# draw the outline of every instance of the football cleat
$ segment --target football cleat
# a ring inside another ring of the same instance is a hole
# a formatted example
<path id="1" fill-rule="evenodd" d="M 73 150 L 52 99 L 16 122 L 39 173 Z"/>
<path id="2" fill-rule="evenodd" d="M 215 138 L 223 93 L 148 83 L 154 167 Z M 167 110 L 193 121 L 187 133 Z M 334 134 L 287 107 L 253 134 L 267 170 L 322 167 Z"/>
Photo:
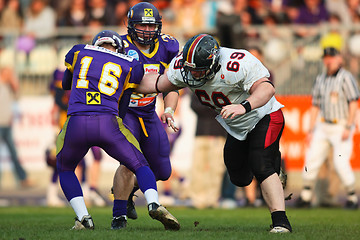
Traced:
<path id="1" fill-rule="evenodd" d="M 355 210 L 358 209 L 358 204 L 352 201 L 348 200 L 347 200 L 344 207 L 345 207 L 345 209 Z"/>
<path id="2" fill-rule="evenodd" d="M 270 233 L 289 233 L 292 232 L 288 229 L 284 227 L 280 226 L 275 226 L 277 227 L 273 227 L 270 231 Z"/>
<path id="3" fill-rule="evenodd" d="M 163 206 L 156 203 L 150 203 L 148 206 L 149 216 L 150 214 L 151 218 L 155 219 L 161 222 L 164 226 L 166 230 L 174 230 L 176 231 L 180 229 L 180 225 L 177 219 L 164 207 Z"/>
<path id="4" fill-rule="evenodd" d="M 138 218 L 137 213 L 135 207 L 135 202 L 133 200 L 133 196 L 137 196 L 133 194 L 130 194 L 130 195 L 127 202 L 127 217 L 134 220 Z"/>
<path id="5" fill-rule="evenodd" d="M 295 207 L 300 208 L 310 208 L 311 206 L 311 202 L 309 201 L 305 201 L 300 197 L 296 200 L 295 205 Z"/>
<path id="6" fill-rule="evenodd" d="M 285 189 L 287 182 L 287 175 L 283 169 L 282 166 L 280 169 L 279 178 L 282 184 L 283 189 Z"/>
<path id="7" fill-rule="evenodd" d="M 94 228 L 94 223 L 92 217 L 89 215 L 85 215 L 81 220 L 81 222 L 76 216 L 75 220 L 75 224 L 72 229 L 75 230 L 79 230 L 88 229 L 93 230 Z"/>
<path id="8" fill-rule="evenodd" d="M 113 217 L 113 219 L 111 223 L 111 229 L 116 230 L 124 228 L 128 227 L 127 226 L 127 220 L 125 216 L 121 216 L 119 217 Z"/>

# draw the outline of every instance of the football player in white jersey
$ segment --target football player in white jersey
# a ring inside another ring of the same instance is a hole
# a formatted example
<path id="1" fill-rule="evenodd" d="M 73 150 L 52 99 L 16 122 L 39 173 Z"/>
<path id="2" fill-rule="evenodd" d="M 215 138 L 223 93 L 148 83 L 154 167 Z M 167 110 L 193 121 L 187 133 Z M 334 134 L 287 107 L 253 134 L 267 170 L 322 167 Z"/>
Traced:
<path id="1" fill-rule="evenodd" d="M 238 49 L 220 48 L 219 44 L 212 36 L 205 34 L 200 34 L 191 38 L 185 45 L 182 53 L 172 60 L 168 71 L 165 75 L 151 74 L 146 74 L 136 91 L 146 93 L 168 91 L 188 87 L 196 94 L 201 103 L 213 109 L 219 114 L 216 118 L 228 133 L 227 139 L 224 148 L 224 161 L 232 182 L 239 187 L 250 185 L 254 175 L 261 185 L 262 193 L 271 213 L 272 225 L 270 232 L 275 233 L 291 232 L 292 229 L 285 212 L 285 204 L 283 188 L 278 175 L 280 171 L 281 155 L 279 148 L 279 142 L 284 125 L 284 118 L 281 110 L 283 106 L 274 98 L 275 90 L 273 85 L 268 79 L 270 74 L 260 61 L 247 51 Z"/>

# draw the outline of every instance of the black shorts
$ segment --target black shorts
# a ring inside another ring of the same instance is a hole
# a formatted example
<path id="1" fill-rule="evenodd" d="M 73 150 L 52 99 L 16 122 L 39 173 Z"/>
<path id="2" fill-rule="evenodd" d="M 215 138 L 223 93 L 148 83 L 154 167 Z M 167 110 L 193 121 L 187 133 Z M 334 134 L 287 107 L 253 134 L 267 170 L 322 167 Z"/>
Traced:
<path id="1" fill-rule="evenodd" d="M 228 134 L 228 135 L 224 149 L 224 161 L 231 180 L 236 185 L 242 187 L 250 184 L 254 176 L 260 183 L 275 172 L 279 174 L 281 162 L 281 154 L 279 150 L 279 143 L 285 123 L 283 114 L 281 109 L 265 116 L 247 136 L 246 140 L 240 141 Z"/>

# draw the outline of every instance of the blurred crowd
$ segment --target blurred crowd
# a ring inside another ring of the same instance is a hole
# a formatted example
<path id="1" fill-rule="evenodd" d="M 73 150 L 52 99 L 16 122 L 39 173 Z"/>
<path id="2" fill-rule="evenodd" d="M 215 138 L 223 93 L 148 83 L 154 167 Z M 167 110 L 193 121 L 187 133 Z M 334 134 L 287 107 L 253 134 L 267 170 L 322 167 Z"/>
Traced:
<path id="1" fill-rule="evenodd" d="M 159 9 L 163 23 L 162 32 L 173 36 L 179 41 L 181 46 L 192 36 L 202 32 L 211 34 L 217 38 L 222 46 L 226 47 L 247 49 L 253 47 L 261 47 L 264 54 L 264 62 L 279 72 L 278 91 L 283 94 L 294 94 L 288 91 L 289 83 L 284 85 L 288 89 L 283 89 L 283 82 L 292 79 L 292 84 L 299 94 L 310 93 L 311 84 L 297 84 L 303 82 L 298 77 L 297 70 L 309 61 L 310 65 L 305 67 L 309 69 L 307 78 L 312 80 L 321 64 L 315 66 L 312 62 L 321 60 L 322 48 L 334 46 L 350 56 L 346 61 L 346 65 L 350 65 L 350 69 L 353 74 L 359 75 L 360 35 L 357 26 L 360 20 L 360 0 L 155 0 L 148 0 Z M 141 1 L 137 0 L 65 0 L 61 1 L 49 0 L 0 0 L 0 63 L 17 66 L 17 73 L 29 71 L 33 73 L 50 75 L 54 69 L 63 63 L 63 49 L 65 53 L 71 45 L 81 42 L 88 43 L 93 35 L 105 28 L 116 31 L 120 34 L 125 34 L 127 30 L 127 13 L 130 7 Z M 7 53 L 4 49 L 11 49 Z M 47 50 L 41 48 L 48 46 Z"/>
<path id="2" fill-rule="evenodd" d="M 306 24 L 317 25 L 330 22 L 334 19 L 345 25 L 360 23 L 360 0 L 354 0 L 158 0 L 149 1 L 157 7 L 163 17 L 164 32 L 172 34 L 172 30 L 183 32 L 183 37 L 187 38 L 199 32 L 211 31 L 217 28 L 223 32 L 236 32 L 247 26 L 254 25 L 266 25 L 270 27 L 274 25 L 297 24 Z M 57 27 L 75 27 L 118 26 L 126 31 L 126 17 L 129 7 L 135 5 L 140 0 L 65 0 L 61 1 L 51 0 L 0 0 L 0 28 L 4 31 L 17 31 L 40 40 L 52 37 L 56 32 Z M 297 36 L 304 36 L 314 34 L 306 29 L 299 29 Z M 245 33 L 247 37 L 256 38 L 256 32 L 249 31 Z M 225 40 L 223 45 L 230 45 Z"/>

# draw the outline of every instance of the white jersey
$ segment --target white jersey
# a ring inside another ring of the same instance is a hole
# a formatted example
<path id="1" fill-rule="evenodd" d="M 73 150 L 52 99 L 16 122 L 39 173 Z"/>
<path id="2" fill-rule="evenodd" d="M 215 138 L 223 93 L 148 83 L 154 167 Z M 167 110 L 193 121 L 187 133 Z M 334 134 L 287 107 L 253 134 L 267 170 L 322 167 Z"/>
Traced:
<path id="1" fill-rule="evenodd" d="M 270 76 L 269 72 L 260 61 L 249 52 L 245 50 L 235 49 L 220 47 L 220 59 L 219 63 L 221 67 L 212 80 L 207 82 L 202 86 L 197 88 L 191 87 L 190 88 L 197 96 L 203 105 L 209 106 L 219 113 L 223 106 L 231 104 L 239 104 L 250 96 L 249 91 L 254 82 L 262 78 Z M 223 126 L 230 135 L 239 140 L 245 140 L 247 135 L 265 115 L 269 114 L 278 110 L 283 107 L 273 96 L 265 105 L 241 116 L 238 116 L 233 119 L 228 118 L 224 120 L 219 114 L 215 119 Z M 182 59 L 182 54 L 173 59 L 167 73 L 168 78 L 171 83 L 179 87 L 190 87 L 184 82 L 180 70 L 175 63 Z"/>

